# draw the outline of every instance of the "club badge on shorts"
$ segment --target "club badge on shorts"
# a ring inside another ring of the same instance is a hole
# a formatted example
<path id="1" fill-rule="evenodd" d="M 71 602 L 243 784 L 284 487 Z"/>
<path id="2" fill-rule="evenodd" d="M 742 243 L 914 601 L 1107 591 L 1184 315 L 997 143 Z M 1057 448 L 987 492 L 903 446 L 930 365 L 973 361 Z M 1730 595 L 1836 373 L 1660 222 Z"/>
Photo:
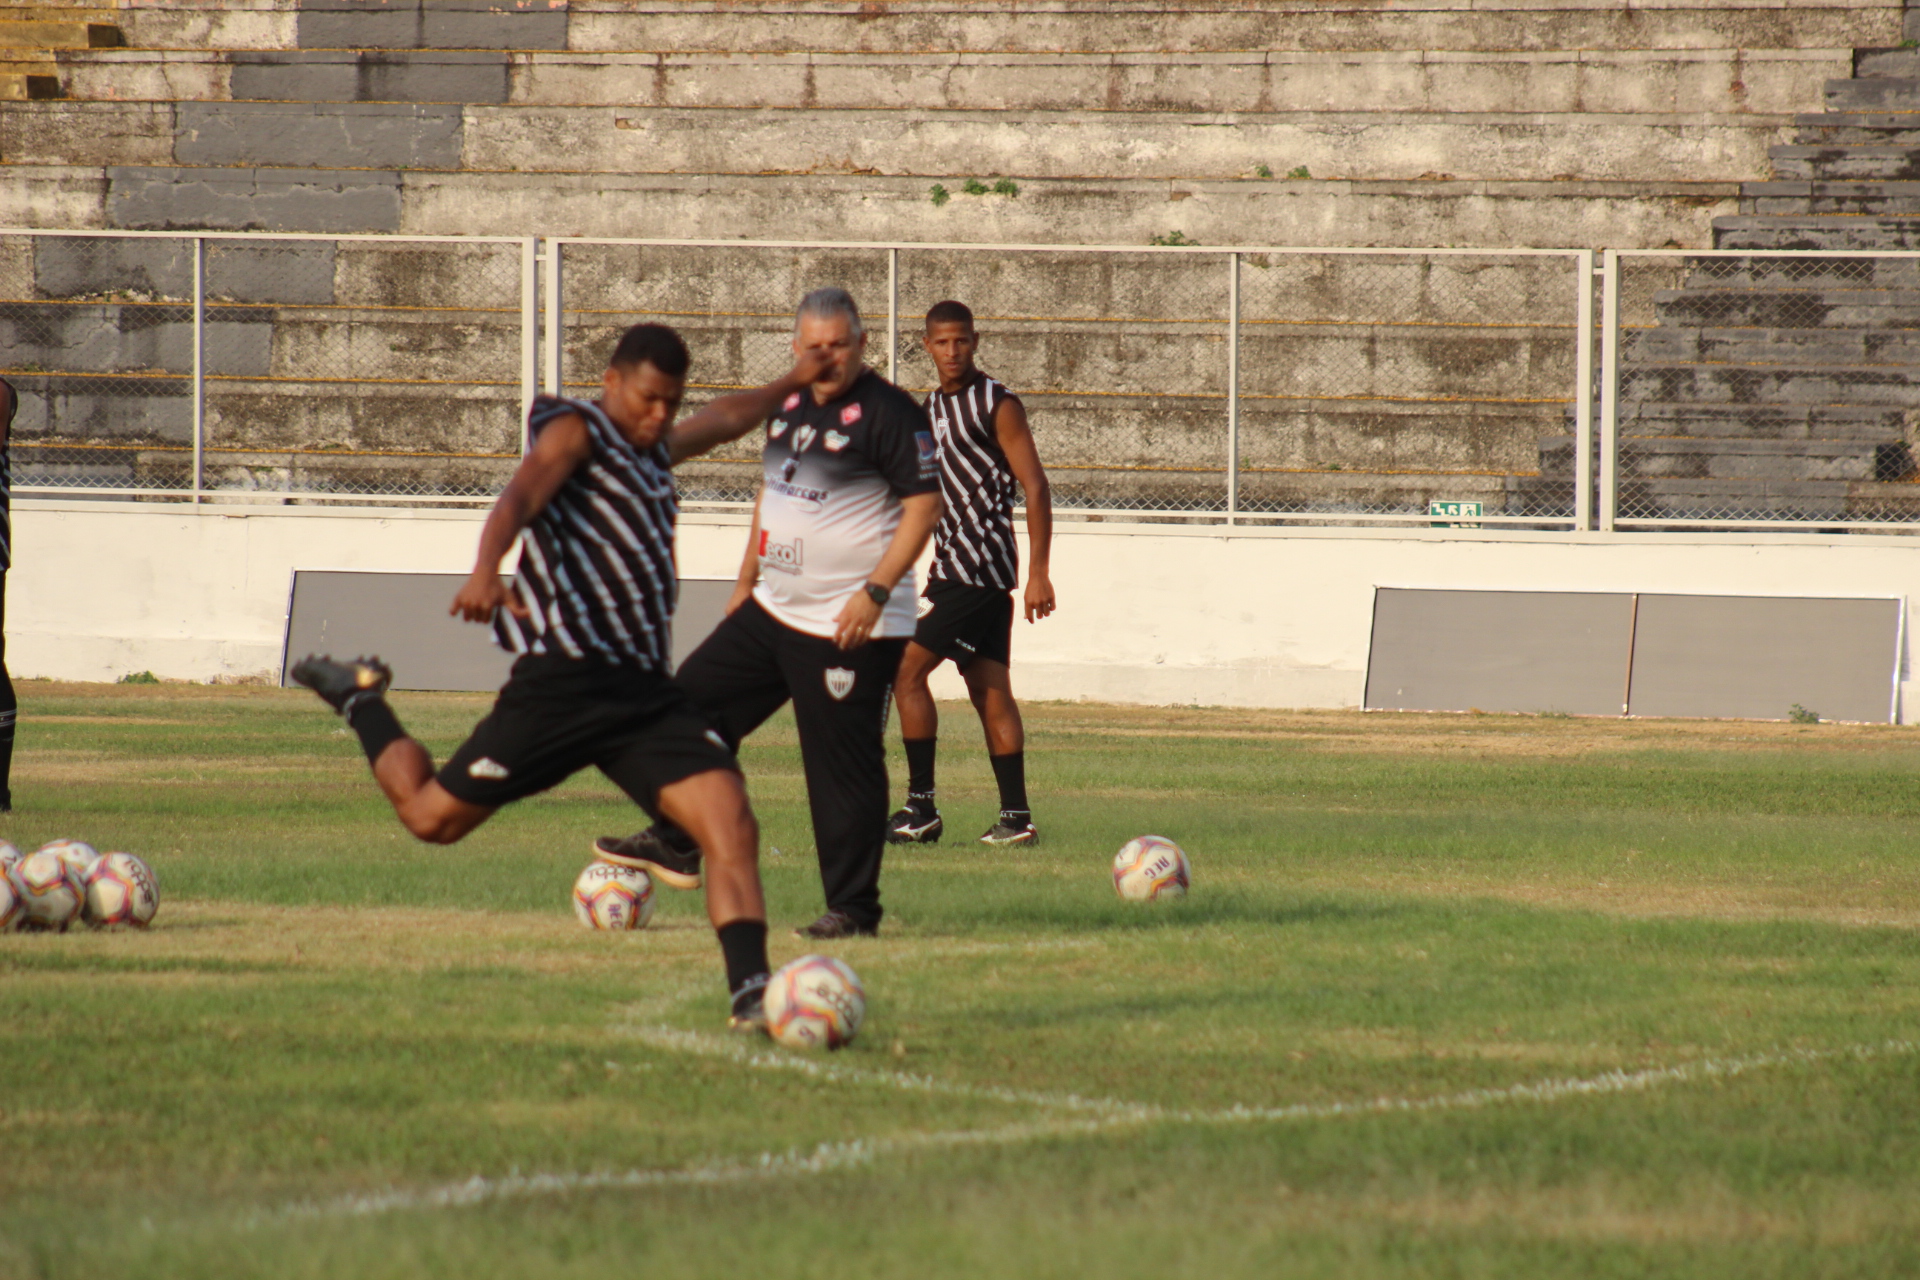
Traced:
<path id="1" fill-rule="evenodd" d="M 830 696 L 837 700 L 844 700 L 854 687 L 855 673 L 851 669 L 832 667 L 825 669 L 825 684 Z"/>

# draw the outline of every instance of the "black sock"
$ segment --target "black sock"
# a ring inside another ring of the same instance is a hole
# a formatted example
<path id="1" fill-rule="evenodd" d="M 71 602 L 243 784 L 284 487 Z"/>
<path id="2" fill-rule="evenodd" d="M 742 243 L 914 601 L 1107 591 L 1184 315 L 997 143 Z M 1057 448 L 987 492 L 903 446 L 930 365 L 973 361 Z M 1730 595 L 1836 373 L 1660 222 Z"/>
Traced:
<path id="1" fill-rule="evenodd" d="M 370 765 L 375 764 L 385 748 L 395 741 L 407 736 L 391 709 L 382 697 L 362 697 L 350 707 L 346 717 L 349 725 L 358 735 Z"/>
<path id="2" fill-rule="evenodd" d="M 763 990 L 769 978 L 769 965 L 766 946 L 767 926 L 763 921 L 736 920 L 718 928 L 716 932 L 723 951 L 729 989 L 735 1012 L 741 1012 L 743 1000 L 749 1000 Z"/>
<path id="3" fill-rule="evenodd" d="M 937 737 L 919 739 L 905 739 L 904 744 L 909 770 L 908 804 L 929 810 L 933 808 L 935 793 L 935 762 Z"/>
<path id="4" fill-rule="evenodd" d="M 1014 752 L 1003 755 L 990 755 L 990 762 L 999 788 L 1001 809 L 1004 816 L 1030 817 L 1024 771 L 1024 752 Z"/>

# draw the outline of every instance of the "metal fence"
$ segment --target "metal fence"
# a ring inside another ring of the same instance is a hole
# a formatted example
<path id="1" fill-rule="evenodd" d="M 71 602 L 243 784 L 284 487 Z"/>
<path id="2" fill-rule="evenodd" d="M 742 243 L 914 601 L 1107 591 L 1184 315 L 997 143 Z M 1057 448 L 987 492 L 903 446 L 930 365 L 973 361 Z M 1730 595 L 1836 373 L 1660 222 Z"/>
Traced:
<path id="1" fill-rule="evenodd" d="M 1920 417 L 1920 254 L 1637 252 L 1550 251 L 1125 248 L 0 231 L 0 370 L 23 394 L 12 437 L 16 492 L 205 502 L 483 504 L 499 491 L 522 452 L 524 412 L 538 386 L 591 395 L 616 335 L 639 319 L 674 323 L 696 355 L 688 403 L 772 378 L 789 366 L 792 306 L 809 288 L 840 283 L 861 301 L 872 333 L 870 361 L 917 394 L 933 386 L 918 319 L 941 298 L 965 300 L 980 318 L 982 365 L 1023 395 L 1063 513 L 1236 523 L 1428 524 L 1559 529 L 1748 528 L 1901 530 L 1920 526 L 1915 437 Z M 690 505 L 744 506 L 757 488 L 757 442 L 751 438 L 681 471 Z"/>
<path id="2" fill-rule="evenodd" d="M 1895 530 L 1920 523 L 1920 474 L 1913 449 L 1920 417 L 1920 253 L 1792 252 L 1607 252 L 1604 261 L 1602 440 L 1598 509 L 1601 528 L 1791 528 Z"/>

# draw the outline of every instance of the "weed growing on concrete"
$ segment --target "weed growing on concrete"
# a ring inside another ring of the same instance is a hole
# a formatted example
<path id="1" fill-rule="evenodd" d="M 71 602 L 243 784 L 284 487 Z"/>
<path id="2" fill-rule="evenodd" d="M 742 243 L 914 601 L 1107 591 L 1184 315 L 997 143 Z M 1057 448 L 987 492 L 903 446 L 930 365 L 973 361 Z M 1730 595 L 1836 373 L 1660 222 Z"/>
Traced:
<path id="1" fill-rule="evenodd" d="M 1255 166 L 1254 171 L 1255 176 L 1262 179 L 1271 179 L 1273 176 L 1273 170 L 1265 163 L 1260 163 Z"/>
<path id="2" fill-rule="evenodd" d="M 930 192 L 931 203 L 936 207 L 944 206 L 951 198 L 950 193 L 942 184 L 936 183 L 931 187 Z"/>
<path id="3" fill-rule="evenodd" d="M 1180 230 L 1175 230 L 1165 235 L 1157 235 L 1150 237 L 1149 244 L 1157 246 L 1174 247 L 1185 246 L 1190 247 L 1200 245 L 1198 241 L 1187 237 Z"/>
<path id="4" fill-rule="evenodd" d="M 980 195 L 987 194 L 990 189 L 977 178 L 968 178 L 961 188 L 965 194 L 974 195 Z"/>
<path id="5" fill-rule="evenodd" d="M 1286 176 L 1290 179 L 1300 180 L 1311 179 L 1311 175 L 1306 165 L 1301 165 L 1289 170 Z"/>
<path id="6" fill-rule="evenodd" d="M 130 672 L 120 677 L 115 683 L 125 685 L 156 685 L 161 682 L 149 669 L 138 672 Z"/>
<path id="7" fill-rule="evenodd" d="M 1800 704 L 1796 703 L 1791 706 L 1788 717 L 1789 721 L 1796 724 L 1821 724 L 1821 718 L 1819 714 L 1806 708 Z"/>
<path id="8" fill-rule="evenodd" d="M 1016 199 L 1020 191 L 1018 186 L 1011 178 L 1001 177 L 991 188 L 992 193 L 1006 196 Z"/>

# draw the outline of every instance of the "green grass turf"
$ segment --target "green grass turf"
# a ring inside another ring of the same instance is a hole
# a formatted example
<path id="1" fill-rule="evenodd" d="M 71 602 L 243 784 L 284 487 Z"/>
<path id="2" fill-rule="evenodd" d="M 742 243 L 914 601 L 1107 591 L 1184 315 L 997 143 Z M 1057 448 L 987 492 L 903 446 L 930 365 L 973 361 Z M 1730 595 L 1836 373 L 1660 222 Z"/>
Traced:
<path id="1" fill-rule="evenodd" d="M 1032 706 L 1029 768 L 1045 845 L 989 854 L 965 841 L 993 817 L 992 780 L 965 708 L 948 708 L 941 784 L 950 842 L 889 855 L 885 937 L 835 946 L 869 984 L 870 1022 L 851 1051 L 816 1060 L 765 1047 L 749 1062 L 723 1034 L 718 956 L 697 895 L 664 893 L 652 930 L 595 936 L 572 923 L 566 892 L 594 834 L 632 828 L 635 812 L 597 776 L 513 808 L 453 849 L 419 847 L 393 824 L 352 742 L 308 695 L 267 690 L 25 684 L 9 837 L 24 847 L 65 834 L 146 854 L 162 879 L 163 911 L 148 933 L 0 935 L 0 1276 L 1328 1276 L 1880 1276 L 1920 1272 L 1920 985 L 1917 739 L 1905 729 Z M 818 889 L 791 722 L 770 724 L 744 755 L 766 836 L 776 961 L 801 952 L 784 930 L 818 911 Z M 1196 890 L 1186 902 L 1138 906 L 1114 899 L 1105 865 L 1123 839 L 1150 829 L 1179 839 L 1195 856 Z M 1693 1065 L 1696 1074 L 1588 1095 L 1236 1120 L 1231 1109 L 1419 1099 Z M 440 754 L 459 741 L 484 699 L 400 694 L 401 717 Z M 632 1175 L 626 1185 L 512 1182 L 515 1175 Z"/>

